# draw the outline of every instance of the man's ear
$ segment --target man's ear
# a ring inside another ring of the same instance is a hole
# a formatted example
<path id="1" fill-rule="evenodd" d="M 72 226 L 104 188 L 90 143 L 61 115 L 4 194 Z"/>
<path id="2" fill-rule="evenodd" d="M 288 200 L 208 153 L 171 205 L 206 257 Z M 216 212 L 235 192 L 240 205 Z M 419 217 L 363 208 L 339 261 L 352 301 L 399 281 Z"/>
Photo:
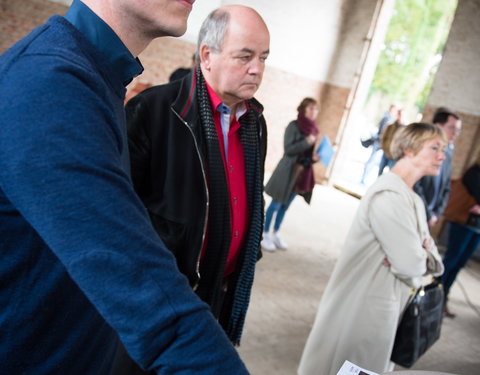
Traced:
<path id="1" fill-rule="evenodd" d="M 210 48 L 206 45 L 202 44 L 199 49 L 199 59 L 201 64 L 205 70 L 210 71 L 211 67 L 211 58 L 212 52 Z"/>

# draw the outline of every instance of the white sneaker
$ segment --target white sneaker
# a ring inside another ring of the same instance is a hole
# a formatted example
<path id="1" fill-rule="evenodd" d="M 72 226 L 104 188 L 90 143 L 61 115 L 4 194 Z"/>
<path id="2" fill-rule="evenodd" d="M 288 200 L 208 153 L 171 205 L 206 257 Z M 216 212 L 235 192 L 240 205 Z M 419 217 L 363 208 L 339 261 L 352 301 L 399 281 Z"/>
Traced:
<path id="1" fill-rule="evenodd" d="M 275 251 L 276 249 L 276 247 L 273 241 L 272 240 L 271 235 L 268 233 L 263 233 L 263 238 L 261 242 L 261 247 L 265 250 L 271 252 Z"/>
<path id="2" fill-rule="evenodd" d="M 288 245 L 281 239 L 278 233 L 273 233 L 272 238 L 272 240 L 277 249 L 287 250 L 288 249 Z"/>

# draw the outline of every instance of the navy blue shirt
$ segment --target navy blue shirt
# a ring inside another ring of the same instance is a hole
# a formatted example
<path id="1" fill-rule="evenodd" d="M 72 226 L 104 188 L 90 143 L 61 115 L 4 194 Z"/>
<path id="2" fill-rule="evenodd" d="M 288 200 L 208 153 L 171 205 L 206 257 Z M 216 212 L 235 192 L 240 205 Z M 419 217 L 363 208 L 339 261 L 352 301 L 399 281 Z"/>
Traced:
<path id="1" fill-rule="evenodd" d="M 43 374 L 80 375 L 109 375 L 119 336 L 132 358 L 143 367 L 164 374 L 247 374 L 246 369 L 206 305 L 192 292 L 185 277 L 179 273 L 174 258 L 155 233 L 143 205 L 134 192 L 125 165 L 127 150 L 124 109 L 125 83 L 142 69 L 111 29 L 77 0 L 68 16 L 75 26 L 62 17 L 54 16 L 44 25 L 36 29 L 0 57 L 0 241 L 0 372 L 7 374 L 39 375 Z M 106 37 L 94 38 L 94 30 Z M 107 55 L 98 48 L 109 49 Z"/>
<path id="2" fill-rule="evenodd" d="M 122 82 L 125 86 L 131 82 L 132 78 L 142 73 L 144 69 L 138 59 L 134 58 L 130 52 L 112 29 L 100 18 L 83 3 L 78 0 L 74 0 L 65 17 L 70 23 L 74 25 L 95 48 L 103 54 L 105 61 L 110 67 L 118 82 Z"/>

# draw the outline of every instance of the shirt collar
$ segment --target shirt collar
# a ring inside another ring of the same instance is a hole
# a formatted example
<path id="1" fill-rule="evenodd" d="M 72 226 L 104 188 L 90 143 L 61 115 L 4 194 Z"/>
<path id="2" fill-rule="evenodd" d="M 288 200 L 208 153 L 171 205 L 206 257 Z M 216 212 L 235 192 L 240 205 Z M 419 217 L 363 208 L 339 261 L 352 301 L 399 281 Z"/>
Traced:
<path id="1" fill-rule="evenodd" d="M 98 16 L 87 6 L 79 0 L 74 1 L 64 17 L 73 25 L 104 55 L 106 62 L 121 82 L 126 86 L 132 79 L 143 71 L 143 67 L 138 59 L 134 57 L 114 31 Z"/>
<path id="2" fill-rule="evenodd" d="M 212 107 L 212 111 L 220 110 L 219 109 L 219 107 L 223 105 L 228 108 L 222 101 L 208 83 L 205 81 L 209 97 L 211 101 Z M 243 100 L 236 108 L 236 117 L 237 121 L 246 113 L 248 108 L 247 106 L 247 102 Z"/>

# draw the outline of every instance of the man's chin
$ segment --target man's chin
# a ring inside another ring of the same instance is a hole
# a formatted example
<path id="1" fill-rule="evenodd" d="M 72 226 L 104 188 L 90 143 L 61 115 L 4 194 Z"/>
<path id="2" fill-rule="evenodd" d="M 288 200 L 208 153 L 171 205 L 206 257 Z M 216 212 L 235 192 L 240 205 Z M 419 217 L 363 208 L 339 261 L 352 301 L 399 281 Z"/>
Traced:
<path id="1" fill-rule="evenodd" d="M 247 89 L 243 91 L 242 90 L 241 97 L 244 99 L 242 100 L 247 100 L 253 98 L 258 89 L 258 86 L 256 85 L 248 85 L 251 86 Z"/>
<path id="2" fill-rule="evenodd" d="M 177 37 L 183 36 L 185 33 L 187 29 L 187 24 L 185 23 L 184 25 L 176 27 L 177 28 L 172 28 L 168 36 Z"/>

